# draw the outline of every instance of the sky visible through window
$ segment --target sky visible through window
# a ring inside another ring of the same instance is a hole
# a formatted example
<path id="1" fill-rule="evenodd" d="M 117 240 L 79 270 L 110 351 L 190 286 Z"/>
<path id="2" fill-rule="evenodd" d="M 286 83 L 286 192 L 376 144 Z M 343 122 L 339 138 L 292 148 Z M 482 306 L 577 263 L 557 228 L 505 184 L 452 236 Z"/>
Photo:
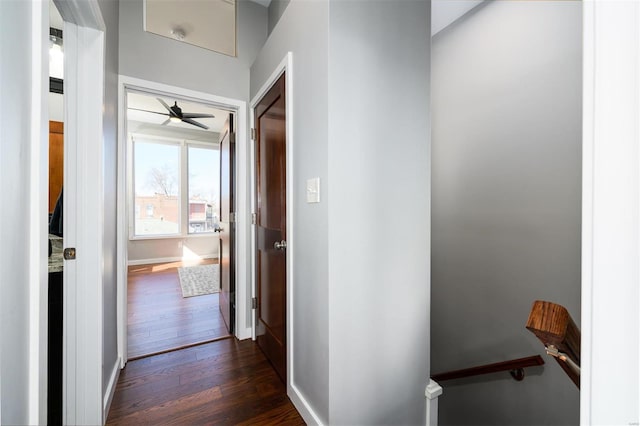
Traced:
<path id="1" fill-rule="evenodd" d="M 180 149 L 179 145 L 162 144 L 136 141 L 134 146 L 135 148 L 134 157 L 135 161 L 134 172 L 135 188 L 136 196 L 149 196 L 157 194 L 155 193 L 166 195 L 179 195 L 179 177 Z"/>
<path id="2" fill-rule="evenodd" d="M 210 201 L 217 201 L 217 197 L 219 185 L 219 153 L 217 149 L 203 148 L 191 146 L 188 148 L 189 186 L 189 198 L 194 199 L 195 197 L 204 198 Z"/>
<path id="3" fill-rule="evenodd" d="M 189 233 L 208 232 L 213 232 L 217 222 L 219 182 L 219 151 L 214 149 L 194 146 L 188 146 L 188 180 L 189 212 Z"/>

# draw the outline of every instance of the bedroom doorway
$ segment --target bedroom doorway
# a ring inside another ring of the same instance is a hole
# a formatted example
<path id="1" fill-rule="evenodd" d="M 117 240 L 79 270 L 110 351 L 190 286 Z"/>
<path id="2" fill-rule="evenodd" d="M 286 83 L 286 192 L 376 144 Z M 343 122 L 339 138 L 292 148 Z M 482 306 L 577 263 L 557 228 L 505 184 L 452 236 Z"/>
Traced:
<path id="1" fill-rule="evenodd" d="M 233 112 L 214 106 L 170 94 L 128 89 L 125 95 L 126 110 L 127 180 L 126 200 L 128 223 L 127 248 L 127 359 L 134 359 L 231 337 L 220 313 L 220 271 L 219 264 L 220 206 L 220 134 Z"/>

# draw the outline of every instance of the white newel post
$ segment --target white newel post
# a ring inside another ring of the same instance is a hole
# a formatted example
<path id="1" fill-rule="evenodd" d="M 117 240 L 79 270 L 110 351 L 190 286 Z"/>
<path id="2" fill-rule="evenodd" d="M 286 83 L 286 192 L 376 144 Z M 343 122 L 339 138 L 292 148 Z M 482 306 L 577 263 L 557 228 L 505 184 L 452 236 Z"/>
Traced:
<path id="1" fill-rule="evenodd" d="M 443 393 L 443 389 L 438 383 L 431 379 L 430 379 L 429 383 L 426 388 L 425 393 L 427 399 L 426 408 L 426 426 L 438 426 L 438 397 Z"/>

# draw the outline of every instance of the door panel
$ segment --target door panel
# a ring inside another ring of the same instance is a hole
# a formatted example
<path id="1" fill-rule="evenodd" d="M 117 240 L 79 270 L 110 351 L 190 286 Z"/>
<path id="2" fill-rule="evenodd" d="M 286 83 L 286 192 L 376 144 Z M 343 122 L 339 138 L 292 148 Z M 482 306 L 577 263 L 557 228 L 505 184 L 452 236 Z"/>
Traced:
<path id="1" fill-rule="evenodd" d="M 276 245 L 286 241 L 286 127 L 284 74 L 255 107 L 256 127 L 256 203 L 257 207 L 256 234 L 256 268 L 258 305 L 257 310 L 257 342 L 281 378 L 286 384 L 286 247 Z"/>
<path id="2" fill-rule="evenodd" d="M 233 116 L 231 113 L 220 136 L 220 202 L 219 225 L 219 264 L 221 290 L 219 294 L 219 307 L 229 333 L 233 334 L 235 330 L 235 224 L 231 217 L 235 210 L 234 194 L 235 190 L 235 136 Z"/>

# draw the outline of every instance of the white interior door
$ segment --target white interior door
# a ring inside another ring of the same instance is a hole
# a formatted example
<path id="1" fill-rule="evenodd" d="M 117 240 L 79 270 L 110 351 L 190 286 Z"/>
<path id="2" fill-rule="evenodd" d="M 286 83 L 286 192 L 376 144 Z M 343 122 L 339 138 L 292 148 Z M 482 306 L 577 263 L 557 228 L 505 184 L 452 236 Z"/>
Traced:
<path id="1" fill-rule="evenodd" d="M 103 420 L 102 358 L 103 354 L 102 242 L 103 238 L 103 155 L 102 112 L 104 89 L 104 24 L 97 1 L 90 0 L 83 2 L 55 2 L 64 20 L 65 61 L 65 131 L 63 221 L 65 248 L 76 248 L 76 259 L 64 261 L 63 325 L 63 424 L 101 424 Z"/>

